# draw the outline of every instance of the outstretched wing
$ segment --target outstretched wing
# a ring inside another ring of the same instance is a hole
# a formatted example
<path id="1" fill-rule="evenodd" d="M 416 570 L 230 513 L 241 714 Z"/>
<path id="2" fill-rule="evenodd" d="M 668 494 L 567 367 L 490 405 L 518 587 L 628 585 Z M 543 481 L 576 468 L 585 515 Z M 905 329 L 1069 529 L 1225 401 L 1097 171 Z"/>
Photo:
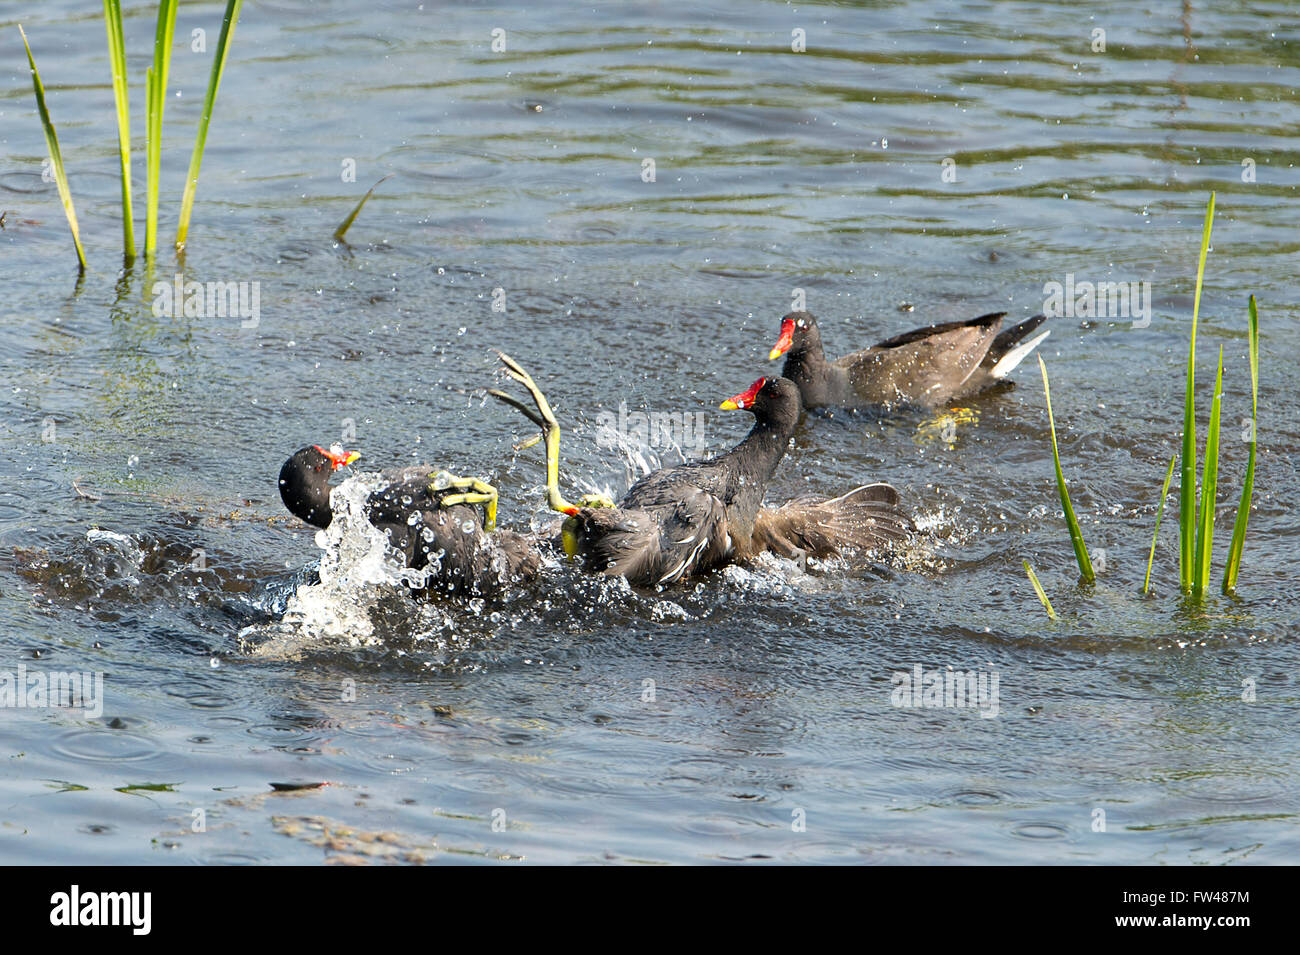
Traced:
<path id="1" fill-rule="evenodd" d="M 857 488 L 842 496 L 827 500 L 799 499 L 778 507 L 761 508 L 755 523 L 751 555 L 768 550 L 780 556 L 791 556 L 801 553 L 820 558 L 855 552 L 865 552 L 893 548 L 916 528 L 911 519 L 901 508 L 898 492 L 889 484 L 879 483 Z"/>

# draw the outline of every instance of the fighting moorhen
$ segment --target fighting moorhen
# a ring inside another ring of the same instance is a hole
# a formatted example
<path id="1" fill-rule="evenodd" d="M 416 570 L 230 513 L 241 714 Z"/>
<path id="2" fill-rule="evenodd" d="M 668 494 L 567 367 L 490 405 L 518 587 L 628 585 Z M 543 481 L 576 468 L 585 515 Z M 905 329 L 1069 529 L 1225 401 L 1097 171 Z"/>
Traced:
<path id="1" fill-rule="evenodd" d="M 1045 331 L 1030 340 L 1024 340 L 1047 319 L 1042 313 L 1001 332 L 1004 313 L 993 313 L 965 321 L 949 322 L 917 329 L 832 361 L 826 359 L 815 317 L 807 312 L 793 312 L 783 317 L 779 337 L 769 356 L 773 360 L 786 354 L 783 375 L 797 384 L 805 408 L 910 405 L 933 406 L 974 394 L 1002 381 L 1051 331 Z"/>
<path id="2" fill-rule="evenodd" d="M 665 586 L 734 562 L 748 560 L 767 548 L 787 557 L 805 553 L 822 558 L 849 548 L 871 549 L 901 540 L 913 528 L 910 519 L 898 509 L 898 493 L 886 484 L 861 488 L 832 501 L 800 501 L 782 508 L 761 508 L 763 496 L 796 427 L 800 411 L 799 392 L 790 380 L 760 378 L 746 391 L 720 404 L 722 409 L 749 409 L 757 419 L 748 436 L 734 449 L 713 459 L 657 470 L 634 484 L 619 504 L 588 494 L 576 506 L 563 499 L 558 486 L 559 426 L 544 395 L 525 370 L 508 356 L 498 353 L 509 375 L 530 390 L 537 413 L 502 391 L 488 392 L 518 409 L 541 428 L 546 441 L 548 504 L 568 516 L 561 533 L 567 553 L 583 555 L 593 570 L 646 586 Z"/>
<path id="3" fill-rule="evenodd" d="M 511 584 L 531 580 L 537 573 L 541 557 L 529 539 L 512 531 L 495 529 L 496 490 L 478 479 L 463 479 L 422 465 L 382 475 L 387 483 L 367 498 L 366 510 L 370 523 L 388 536 L 390 544 L 402 554 L 408 568 L 421 570 L 433 563 L 436 568 L 421 588 L 410 588 L 418 594 L 450 593 L 495 596 Z M 335 445 L 329 451 L 315 444 L 298 450 L 281 468 L 279 484 L 282 499 L 289 511 L 315 527 L 326 528 L 332 523 L 329 477 L 361 456 Z M 486 521 L 476 505 L 485 504 Z"/>

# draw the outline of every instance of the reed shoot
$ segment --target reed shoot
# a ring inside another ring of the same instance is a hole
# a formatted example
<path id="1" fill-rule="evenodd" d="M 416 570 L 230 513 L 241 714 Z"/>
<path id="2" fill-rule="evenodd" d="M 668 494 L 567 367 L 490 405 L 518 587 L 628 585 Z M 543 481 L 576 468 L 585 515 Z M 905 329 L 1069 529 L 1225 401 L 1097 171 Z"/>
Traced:
<path id="1" fill-rule="evenodd" d="M 44 131 L 57 188 L 71 231 L 79 263 L 79 272 L 84 273 L 86 266 L 85 254 L 80 239 L 77 219 L 55 128 L 50 117 L 45 98 L 45 92 L 24 29 L 19 26 L 29 64 L 38 111 Z"/>
<path id="2" fill-rule="evenodd" d="M 120 0 L 104 0 L 105 21 L 118 125 L 123 225 L 123 255 L 128 260 L 134 259 L 136 252 L 134 234 L 131 173 L 131 142 L 126 64 Z"/>
<path id="3" fill-rule="evenodd" d="M 1256 457 L 1259 339 L 1257 305 L 1254 295 L 1249 298 L 1249 354 L 1252 389 L 1252 413 L 1247 467 L 1237 512 L 1229 554 L 1222 584 L 1222 593 L 1229 594 L 1234 593 L 1242 555 L 1252 496 Z"/>
<path id="4" fill-rule="evenodd" d="M 176 243 L 177 251 L 183 251 L 186 242 L 194 198 L 197 187 L 200 168 L 216 97 L 229 49 L 229 43 L 239 16 L 242 0 L 228 0 L 211 72 L 182 200 Z"/>
<path id="5" fill-rule="evenodd" d="M 1059 457 L 1059 451 L 1050 396 L 1050 388 L 1047 371 L 1043 359 L 1039 355 L 1038 360 L 1042 375 L 1052 441 L 1053 459 L 1058 490 L 1064 514 L 1068 525 L 1072 543 L 1080 573 L 1085 582 L 1092 583 L 1096 580 L 1086 545 L 1076 516 L 1070 500 Z"/>

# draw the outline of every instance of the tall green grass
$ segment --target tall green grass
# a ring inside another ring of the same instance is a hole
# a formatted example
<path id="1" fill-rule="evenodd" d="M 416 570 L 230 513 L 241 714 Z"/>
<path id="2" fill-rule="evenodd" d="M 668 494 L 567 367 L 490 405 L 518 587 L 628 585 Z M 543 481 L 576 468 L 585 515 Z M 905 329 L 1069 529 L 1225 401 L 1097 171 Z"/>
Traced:
<path id="1" fill-rule="evenodd" d="M 146 202 L 147 206 L 145 254 L 152 259 L 156 251 L 161 155 L 162 126 L 177 5 L 177 0 L 160 0 L 156 26 L 153 64 L 146 74 Z"/>
<path id="2" fill-rule="evenodd" d="M 145 94 L 146 100 L 145 116 L 146 210 L 144 253 L 151 263 L 157 248 L 163 120 L 178 4 L 177 0 L 160 0 L 158 6 L 152 65 L 146 72 Z M 129 98 L 121 0 L 102 0 L 116 111 L 120 163 L 124 258 L 130 263 L 137 253 L 134 228 Z M 216 98 L 229 52 L 230 43 L 243 0 L 228 0 L 182 199 L 176 246 L 182 252 L 186 242 L 201 163 Z M 84 273 L 86 261 L 57 138 L 46 105 L 44 91 L 25 33 L 23 39 L 32 73 L 37 105 L 50 149 L 55 176 L 76 247 L 80 268 Z"/>
<path id="3" fill-rule="evenodd" d="M 1198 499 L 1196 480 L 1197 456 L 1195 402 L 1196 343 L 1205 269 L 1217 196 L 1211 192 L 1206 208 L 1198 265 L 1186 373 L 1179 495 L 1179 578 L 1181 591 L 1194 602 L 1203 600 L 1211 576 L 1220 456 L 1224 350 L 1220 346 L 1206 435 L 1205 456 Z M 1249 346 L 1252 406 L 1249 455 L 1228 558 L 1221 589 L 1226 595 L 1235 592 L 1253 492 L 1257 444 L 1259 339 L 1257 302 L 1252 294 L 1249 301 Z M 1092 581 L 1091 564 L 1069 499 L 1060 462 L 1046 366 L 1039 356 L 1051 433 L 1053 458 L 1058 489 L 1080 571 L 1085 581 Z M 1148 594 L 1161 521 L 1178 454 L 1171 459 L 1162 487 L 1142 591 Z"/>
<path id="4" fill-rule="evenodd" d="M 1253 294 L 1249 300 L 1249 355 L 1252 390 L 1252 414 L 1247 468 L 1235 522 L 1233 535 L 1222 584 L 1222 593 L 1227 594 L 1234 593 L 1244 546 L 1244 539 L 1252 500 L 1256 457 L 1257 430 L 1259 336 L 1257 304 Z"/>
<path id="5" fill-rule="evenodd" d="M 1219 352 L 1218 367 L 1206 443 L 1204 468 L 1199 505 L 1200 518 L 1195 545 L 1192 585 L 1192 596 L 1198 600 L 1202 597 L 1209 579 L 1216 505 L 1222 387 L 1223 350 L 1221 345 Z"/>
<path id="6" fill-rule="evenodd" d="M 217 93 L 222 76 L 229 48 L 229 43 L 239 16 L 242 0 L 228 0 L 218 43 L 214 56 L 213 64 L 183 195 L 176 241 L 177 251 L 183 251 L 186 242 L 194 198 L 197 186 L 201 162 Z"/>
<path id="7" fill-rule="evenodd" d="M 1210 242 L 1216 195 L 1212 191 L 1207 204 L 1197 273 L 1187 367 L 1184 409 L 1184 423 L 1180 477 L 1180 503 L 1179 516 L 1180 538 L 1180 586 L 1184 593 L 1193 592 L 1195 581 L 1195 553 L 1197 534 L 1197 510 L 1195 481 L 1196 455 L 1196 433 L 1194 403 L 1196 343 L 1205 264 Z"/>
<path id="8" fill-rule="evenodd" d="M 1169 467 L 1163 484 L 1158 506 L 1155 525 L 1142 593 L 1147 594 L 1150 589 L 1150 580 L 1157 543 L 1159 530 L 1168 493 L 1177 459 L 1176 455 L 1171 457 Z"/>
<path id="9" fill-rule="evenodd" d="M 1053 459 L 1058 490 L 1063 511 L 1068 526 L 1072 544 L 1082 579 L 1089 584 L 1096 580 L 1089 554 L 1078 521 L 1071 503 L 1061 465 L 1050 395 L 1050 387 L 1046 367 L 1042 357 L 1038 356 L 1042 378 L 1051 434 Z"/>
<path id="10" fill-rule="evenodd" d="M 49 114 L 46 102 L 44 87 L 35 63 L 25 32 L 20 24 L 19 29 L 27 55 L 38 111 L 43 127 L 58 192 L 68 221 L 79 263 L 79 272 L 85 273 L 86 261 L 79 233 L 79 228 L 56 131 Z"/>
<path id="11" fill-rule="evenodd" d="M 134 233 L 131 170 L 131 141 L 125 48 L 120 0 L 103 0 L 107 38 L 112 74 L 118 129 L 121 176 L 121 186 L 123 230 L 123 255 L 128 261 L 134 259 L 136 252 Z"/>

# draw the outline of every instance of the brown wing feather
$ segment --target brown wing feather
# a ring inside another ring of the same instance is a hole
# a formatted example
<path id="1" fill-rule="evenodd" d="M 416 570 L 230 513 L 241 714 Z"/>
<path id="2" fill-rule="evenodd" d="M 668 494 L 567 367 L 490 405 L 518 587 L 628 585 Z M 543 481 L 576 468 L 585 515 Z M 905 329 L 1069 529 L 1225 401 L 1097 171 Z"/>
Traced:
<path id="1" fill-rule="evenodd" d="M 841 358 L 834 363 L 845 370 L 854 389 L 859 396 L 874 403 L 907 403 L 930 404 L 942 402 L 956 392 L 980 365 L 1001 328 L 1002 313 L 996 313 L 966 322 L 952 322 L 906 333 L 868 349 Z"/>
<path id="2" fill-rule="evenodd" d="M 820 558 L 892 547 L 900 542 L 916 527 L 901 507 L 898 493 L 891 485 L 880 483 L 860 487 L 842 496 L 827 500 L 799 499 L 778 507 L 764 508 L 759 512 L 751 545 L 751 555 L 766 549 L 780 556 L 792 556 L 801 553 Z"/>

